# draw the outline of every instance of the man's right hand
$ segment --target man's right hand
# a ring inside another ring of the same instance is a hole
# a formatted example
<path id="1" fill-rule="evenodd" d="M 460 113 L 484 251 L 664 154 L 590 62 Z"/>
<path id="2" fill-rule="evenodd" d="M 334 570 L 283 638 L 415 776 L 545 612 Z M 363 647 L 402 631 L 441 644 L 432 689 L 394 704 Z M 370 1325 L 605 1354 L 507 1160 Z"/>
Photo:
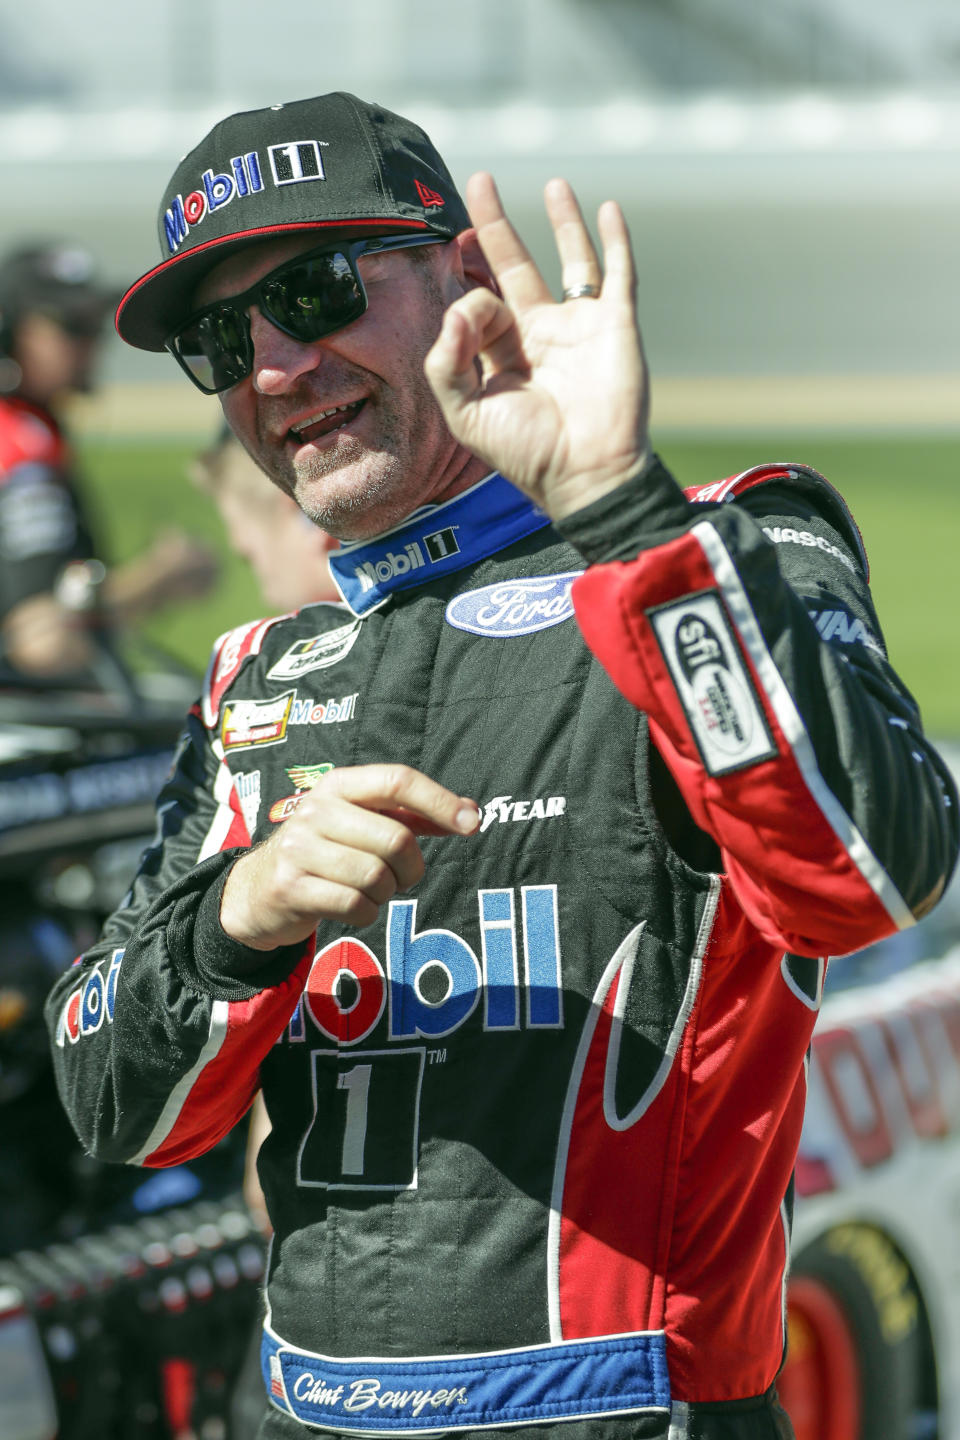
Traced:
<path id="1" fill-rule="evenodd" d="M 41 593 L 26 598 L 15 605 L 2 622 L 3 651 L 10 664 L 27 676 L 51 679 L 83 671 L 93 661 L 94 651 L 83 617 L 67 608 L 50 593 Z"/>
<path id="2" fill-rule="evenodd" d="M 221 903 L 220 922 L 227 935 L 253 949 L 267 951 L 307 939 L 322 918 L 360 927 L 373 923 L 382 904 L 418 883 L 424 873 L 424 863 L 416 835 L 469 835 L 478 829 L 481 814 L 475 802 L 452 792 L 420 772 L 401 764 L 373 764 L 331 770 L 304 796 L 296 810 L 268 840 L 240 858 L 229 873 Z"/>

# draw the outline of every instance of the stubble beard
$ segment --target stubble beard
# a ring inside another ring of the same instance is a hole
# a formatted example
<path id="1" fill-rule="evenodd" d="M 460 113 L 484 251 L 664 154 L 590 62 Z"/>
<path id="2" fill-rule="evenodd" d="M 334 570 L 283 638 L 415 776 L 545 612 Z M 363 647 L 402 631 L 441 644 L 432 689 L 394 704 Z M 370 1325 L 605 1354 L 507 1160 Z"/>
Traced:
<path id="1" fill-rule="evenodd" d="M 389 438 L 384 436 L 385 448 L 370 452 L 360 441 L 348 439 L 329 449 L 317 452 L 292 467 L 292 495 L 304 514 L 317 526 L 341 539 L 362 538 L 360 532 L 369 532 L 369 525 L 364 525 L 365 517 L 377 514 L 396 497 L 396 487 L 404 469 L 398 456 L 389 446 Z"/>
<path id="2" fill-rule="evenodd" d="M 344 541 L 362 540 L 391 528 L 432 497 L 436 466 L 444 464 L 443 437 L 450 439 L 425 376 L 402 397 L 379 386 L 368 389 L 367 407 L 376 426 L 375 446 L 353 436 L 339 437 L 335 445 L 314 450 L 304 458 L 286 463 L 285 473 L 274 477 L 315 525 Z"/>

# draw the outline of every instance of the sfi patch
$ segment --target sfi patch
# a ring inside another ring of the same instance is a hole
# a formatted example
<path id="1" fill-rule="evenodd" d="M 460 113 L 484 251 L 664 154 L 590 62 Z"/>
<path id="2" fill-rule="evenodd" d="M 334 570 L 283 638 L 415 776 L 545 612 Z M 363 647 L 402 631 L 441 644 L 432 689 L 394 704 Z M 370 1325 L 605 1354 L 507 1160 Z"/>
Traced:
<path id="1" fill-rule="evenodd" d="M 775 757 L 777 753 L 755 686 L 740 657 L 728 615 L 715 591 L 707 591 L 647 612 L 706 769 L 710 775 L 720 775 Z"/>

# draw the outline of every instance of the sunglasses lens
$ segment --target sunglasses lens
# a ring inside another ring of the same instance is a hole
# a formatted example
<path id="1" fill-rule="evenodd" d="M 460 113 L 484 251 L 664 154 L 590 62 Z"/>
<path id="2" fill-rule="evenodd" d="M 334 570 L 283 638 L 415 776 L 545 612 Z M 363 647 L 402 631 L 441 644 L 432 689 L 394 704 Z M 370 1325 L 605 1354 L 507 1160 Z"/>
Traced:
<path id="1" fill-rule="evenodd" d="M 361 315 L 366 307 L 366 297 L 347 256 L 334 250 L 292 266 L 264 282 L 260 289 L 261 307 L 269 319 L 286 333 L 303 342 L 314 341 L 343 327 Z"/>
<path id="2" fill-rule="evenodd" d="M 252 354 L 246 315 L 228 306 L 222 306 L 208 312 L 182 330 L 175 339 L 176 353 L 201 388 L 209 393 L 219 392 L 237 383 L 250 373 Z"/>
<path id="3" fill-rule="evenodd" d="M 294 261 L 270 275 L 239 299 L 244 308 L 230 302 L 214 306 L 189 322 L 167 344 L 201 390 L 211 395 L 232 387 L 252 372 L 253 350 L 246 304 L 256 303 L 265 317 L 284 333 L 303 343 L 311 343 L 346 326 L 363 314 L 368 301 L 354 264 L 347 252 L 331 249 L 304 260 Z"/>

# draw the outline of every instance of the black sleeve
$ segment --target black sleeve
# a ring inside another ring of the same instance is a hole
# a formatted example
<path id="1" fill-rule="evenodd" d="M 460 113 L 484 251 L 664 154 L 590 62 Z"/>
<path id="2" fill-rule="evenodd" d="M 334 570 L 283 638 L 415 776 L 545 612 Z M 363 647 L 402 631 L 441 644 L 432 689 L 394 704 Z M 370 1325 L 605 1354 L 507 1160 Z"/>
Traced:
<path id="1" fill-rule="evenodd" d="M 156 1166 L 176 1165 L 211 1148 L 244 1115 L 259 1085 L 259 1064 L 285 1026 L 297 1002 L 313 952 L 312 942 L 261 953 L 234 942 L 219 925 L 219 904 L 226 875 L 249 839 L 237 829 L 232 784 L 197 710 L 190 717 L 168 781 L 157 799 L 157 828 L 123 904 L 108 920 L 100 938 L 55 985 L 47 1000 L 46 1012 L 60 1097 L 85 1148 L 102 1159 Z"/>

